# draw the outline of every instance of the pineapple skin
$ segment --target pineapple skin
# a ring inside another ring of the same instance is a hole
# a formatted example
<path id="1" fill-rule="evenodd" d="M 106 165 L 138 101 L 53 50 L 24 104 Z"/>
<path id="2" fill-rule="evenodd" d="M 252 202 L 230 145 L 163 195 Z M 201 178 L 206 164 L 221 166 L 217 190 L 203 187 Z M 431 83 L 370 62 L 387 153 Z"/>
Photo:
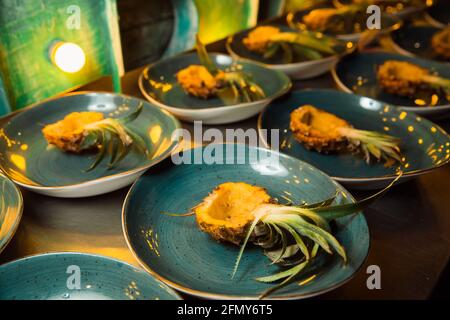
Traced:
<path id="1" fill-rule="evenodd" d="M 428 90 L 429 86 L 421 81 L 420 77 L 429 75 L 428 70 L 408 62 L 400 61 L 388 60 L 379 67 L 377 73 L 377 78 L 378 82 L 384 91 L 390 94 L 392 94 L 409 97 L 414 96 L 419 90 Z"/>
<path id="2" fill-rule="evenodd" d="M 220 242 L 229 242 L 237 245 L 241 244 L 255 218 L 253 212 L 259 205 L 266 204 L 271 202 L 271 198 L 267 193 L 265 189 L 242 182 L 227 182 L 218 186 L 204 199 L 202 203 L 193 208 L 199 228 L 204 232 L 208 233 L 211 237 Z"/>
<path id="3" fill-rule="evenodd" d="M 248 33 L 247 37 L 244 38 L 242 42 L 248 50 L 260 53 L 264 53 L 265 50 L 270 42 L 272 36 L 280 33 L 280 29 L 275 27 L 269 26 L 261 26 L 256 28 L 252 31 Z"/>
<path id="4" fill-rule="evenodd" d="M 346 150 L 349 151 L 353 151 L 353 145 L 349 144 L 346 138 L 339 133 L 339 128 L 347 127 L 351 129 L 351 125 L 348 122 L 329 113 L 318 109 L 310 105 L 304 105 L 291 112 L 290 119 L 290 128 L 293 133 L 296 140 L 304 145 L 308 150 L 312 149 L 322 153 L 338 152 Z"/>
<path id="5" fill-rule="evenodd" d="M 431 40 L 432 47 L 435 52 L 441 57 L 445 59 L 450 59 L 450 27 L 447 28 L 435 34 L 434 34 Z"/>
<path id="6" fill-rule="evenodd" d="M 303 17 L 303 23 L 310 29 L 316 31 L 321 31 L 326 30 L 329 24 L 332 17 L 336 14 L 337 10 L 333 8 L 324 8 L 320 9 L 317 9 L 313 10 Z"/>
<path id="7" fill-rule="evenodd" d="M 177 81 L 184 90 L 189 94 L 198 98 L 207 99 L 215 95 L 222 82 L 224 76 L 223 72 L 219 72 L 215 77 L 203 66 L 199 65 L 191 65 L 179 71 L 176 75 Z"/>
<path id="8" fill-rule="evenodd" d="M 63 119 L 55 123 L 47 125 L 41 130 L 48 143 L 53 145 L 67 152 L 79 153 L 85 150 L 81 148 L 81 144 L 82 144 L 86 134 L 84 128 L 86 125 L 103 120 L 104 116 L 103 113 L 95 112 L 74 112 L 69 114 Z M 93 144 L 92 148 L 96 146 Z"/>

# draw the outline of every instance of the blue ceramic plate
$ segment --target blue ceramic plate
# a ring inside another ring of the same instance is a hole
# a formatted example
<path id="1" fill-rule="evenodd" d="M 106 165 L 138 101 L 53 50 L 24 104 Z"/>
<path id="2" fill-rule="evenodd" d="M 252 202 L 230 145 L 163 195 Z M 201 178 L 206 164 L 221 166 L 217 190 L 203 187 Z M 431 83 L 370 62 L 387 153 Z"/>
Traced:
<path id="1" fill-rule="evenodd" d="M 434 60 L 442 62 L 450 62 L 444 58 L 439 56 L 433 49 L 431 44 L 431 40 L 434 34 L 442 30 L 442 29 L 430 26 L 411 26 L 405 26 L 391 33 L 390 35 L 394 49 L 400 54 Z"/>
<path id="2" fill-rule="evenodd" d="M 0 173 L 0 253 L 2 252 L 13 236 L 19 224 L 22 215 L 23 207 L 23 201 L 22 196 L 20 191 L 13 183 L 13 182 Z"/>
<path id="3" fill-rule="evenodd" d="M 385 102 L 396 106 L 400 106 L 403 110 L 417 113 L 417 114 L 436 119 L 450 116 L 450 101 L 445 97 L 440 97 L 435 102 L 430 95 L 413 97 L 411 98 L 385 93 L 378 83 L 376 75 L 377 68 L 387 60 L 394 60 L 407 61 L 428 69 L 442 77 L 450 79 L 450 66 L 446 64 L 413 57 L 408 57 L 398 54 L 382 52 L 369 52 L 351 55 L 345 57 L 336 65 L 332 71 L 333 77 L 340 89 L 346 92 L 351 92 Z"/>
<path id="4" fill-rule="evenodd" d="M 289 26 L 296 29 L 303 30 L 308 29 L 303 22 L 303 17 L 310 13 L 313 10 L 321 8 L 331 8 L 327 5 L 317 5 L 312 8 L 304 9 L 295 12 L 289 13 L 286 18 Z M 381 16 L 381 28 L 380 33 L 383 34 L 390 32 L 397 29 L 401 26 L 402 22 L 397 16 L 389 14 L 383 13 Z M 361 36 L 363 32 L 360 31 L 359 32 L 355 25 L 347 28 L 348 29 L 338 33 L 330 33 L 331 36 L 335 36 L 340 39 L 348 41 L 358 41 Z M 364 28 L 366 21 L 362 21 Z M 361 30 L 365 31 L 366 29 Z"/>
<path id="5" fill-rule="evenodd" d="M 400 0 L 398 1 L 388 1 L 384 4 L 380 0 L 378 4 L 384 12 L 392 14 L 402 19 L 405 19 L 425 9 L 427 5 L 423 4 L 414 5 L 408 4 L 410 5 L 405 5 L 405 0 Z M 347 5 L 353 3 L 353 0 L 333 0 L 333 3 L 338 7 L 342 5 Z M 375 0 L 371 3 L 376 2 Z"/>
<path id="6" fill-rule="evenodd" d="M 179 126 L 179 122 L 168 113 L 142 100 L 122 95 L 107 93 L 92 93 L 75 93 L 42 102 L 19 113 L 4 125 L 3 129 L 7 139 L 0 139 L 0 168 L 15 182 L 34 191 L 54 196 L 69 197 L 88 196 L 112 191 L 132 183 L 145 169 L 167 157 L 176 147 L 179 141 L 171 139 L 172 134 Z M 86 170 L 96 157 L 95 153 L 72 154 L 64 152 L 54 146 L 50 148 L 41 131 L 45 125 L 56 122 L 72 112 L 79 111 L 94 111 L 103 112 L 106 117 L 113 117 L 123 116 L 133 111 L 143 101 L 145 106 L 138 118 L 128 125 L 146 141 L 150 149 L 148 157 L 134 148 L 115 168 L 107 169 L 108 156 L 93 170 L 87 173 Z"/>
<path id="7" fill-rule="evenodd" d="M 181 299 L 174 291 L 142 270 L 121 261 L 101 256 L 81 253 L 48 253 L 24 258 L 7 263 L 0 266 L 0 300 L 177 300 Z"/>
<path id="8" fill-rule="evenodd" d="M 169 159 L 148 170 L 132 187 L 123 206 L 123 226 L 125 237 L 132 252 L 146 270 L 170 286 L 186 293 L 207 298 L 255 298 L 271 285 L 260 283 L 254 280 L 255 277 L 269 275 L 279 270 L 278 266 L 271 264 L 260 248 L 249 246 L 245 252 L 236 276 L 231 280 L 232 270 L 239 250 L 238 246 L 218 243 L 207 234 L 200 231 L 193 216 L 183 217 L 174 217 L 163 214 L 163 212 L 180 213 L 189 212 L 192 207 L 199 203 L 218 185 L 225 182 L 245 182 L 266 188 L 270 195 L 282 203 L 290 200 L 296 203 L 318 201 L 332 196 L 337 190 L 341 191 L 338 202 L 354 201 L 350 194 L 326 175 L 308 164 L 288 156 L 268 150 L 233 144 L 223 145 L 218 144 L 211 147 L 192 149 L 183 153 L 184 164 L 176 165 Z M 320 256 L 316 265 L 305 271 L 304 278 L 316 275 L 313 280 L 302 285 L 294 283 L 273 294 L 270 298 L 285 299 L 295 299 L 317 295 L 333 289 L 348 281 L 363 263 L 369 248 L 369 238 L 368 227 L 362 214 L 336 220 L 334 233 L 346 249 L 350 262 L 344 266 L 339 258 L 330 256 Z M 208 154 L 222 158 L 224 164 L 187 164 L 189 161 L 197 163 L 202 159 L 202 152 L 206 162 L 212 161 Z"/>
<path id="9" fill-rule="evenodd" d="M 318 76 L 330 70 L 337 61 L 341 55 L 351 52 L 355 47 L 350 42 L 351 47 L 347 50 L 347 42 L 343 41 L 341 45 L 336 48 L 337 53 L 333 55 L 325 55 L 319 59 L 311 60 L 300 57 L 296 57 L 292 63 L 284 63 L 283 55 L 281 51 L 279 52 L 271 58 L 265 58 L 260 54 L 251 51 L 243 44 L 243 40 L 254 28 L 252 29 L 246 30 L 228 38 L 226 43 L 226 47 L 229 53 L 234 57 L 241 60 L 243 59 L 256 61 L 263 64 L 268 68 L 285 72 L 289 76 L 294 79 L 306 79 Z M 272 25 L 278 28 L 283 32 L 294 32 L 296 31 L 284 25 Z M 320 37 L 319 32 L 316 37 Z"/>
<path id="10" fill-rule="evenodd" d="M 447 0 L 434 0 L 433 5 L 427 9 L 425 17 L 428 22 L 434 26 L 442 28 L 448 26 L 450 23 L 450 2 Z"/>
<path id="11" fill-rule="evenodd" d="M 378 188 L 384 186 L 395 178 L 396 167 L 387 168 L 381 163 L 367 164 L 364 159 L 347 153 L 335 154 L 324 154 L 311 150 L 307 150 L 303 145 L 296 141 L 289 127 L 290 113 L 301 105 L 310 104 L 331 113 L 346 120 L 358 129 L 368 130 L 386 133 L 401 139 L 401 149 L 406 159 L 406 165 L 401 169 L 405 172 L 402 178 L 404 180 L 444 165 L 449 162 L 450 138 L 443 130 L 436 125 L 412 113 L 402 111 L 378 101 L 363 97 L 332 90 L 306 90 L 292 93 L 288 96 L 275 102 L 267 107 L 259 118 L 259 128 L 269 130 L 278 129 L 280 133 L 279 144 L 273 144 L 271 139 L 262 138 L 273 148 L 278 148 L 282 152 L 307 162 L 328 174 L 338 181 L 351 187 L 366 188 Z"/>
<path id="12" fill-rule="evenodd" d="M 175 73 L 193 64 L 200 64 L 196 53 L 174 56 L 146 67 L 139 78 L 139 86 L 142 93 L 147 99 L 162 108 L 169 111 L 182 120 L 191 121 L 200 120 L 207 124 L 218 124 L 234 122 L 248 118 L 258 113 L 271 101 L 287 92 L 291 86 L 291 81 L 283 72 L 269 69 L 260 64 L 248 61 L 242 61 L 238 63 L 239 67 L 251 76 L 254 82 L 258 84 L 266 94 L 266 98 L 254 102 L 231 105 L 225 105 L 220 98 L 201 99 L 187 94 L 177 82 Z M 209 54 L 213 61 L 220 69 L 226 69 L 237 65 L 230 56 L 222 54 Z"/>

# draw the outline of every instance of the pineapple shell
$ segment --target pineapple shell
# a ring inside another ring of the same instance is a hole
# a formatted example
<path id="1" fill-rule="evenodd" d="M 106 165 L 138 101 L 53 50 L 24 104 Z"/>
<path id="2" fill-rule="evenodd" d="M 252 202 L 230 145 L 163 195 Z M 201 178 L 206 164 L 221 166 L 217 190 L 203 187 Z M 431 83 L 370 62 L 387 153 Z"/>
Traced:
<path id="1" fill-rule="evenodd" d="M 259 205 L 270 203 L 271 199 L 264 188 L 253 186 L 249 184 L 241 182 L 228 182 L 222 184 L 217 187 L 204 199 L 202 203 L 193 208 L 199 228 L 210 235 L 215 239 L 219 241 L 229 242 L 238 245 L 242 242 L 246 235 L 249 227 L 255 219 L 253 212 Z"/>
<path id="2" fill-rule="evenodd" d="M 339 129 L 342 128 L 351 128 L 351 125 L 346 121 L 332 114 L 316 108 L 310 105 L 304 105 L 293 111 L 290 116 L 290 128 L 293 133 L 296 140 L 303 144 L 308 149 L 313 149 L 319 152 L 327 153 L 332 152 L 337 152 L 346 150 L 351 151 L 354 147 L 349 144 L 346 138 L 340 134 Z"/>
<path id="3" fill-rule="evenodd" d="M 447 28 L 434 34 L 431 40 L 432 47 L 437 54 L 441 57 L 445 59 L 450 59 L 450 27 Z"/>
<path id="4" fill-rule="evenodd" d="M 388 93 L 402 96 L 411 97 L 415 95 L 418 91 L 431 89 L 429 85 L 421 80 L 425 76 L 429 76 L 429 70 L 408 62 L 392 60 L 388 60 L 379 67 L 377 71 L 377 79 L 379 84 L 384 91 Z"/>
<path id="5" fill-rule="evenodd" d="M 222 84 L 224 74 L 221 70 L 215 77 L 207 70 L 207 68 L 201 65 L 191 65 L 179 71 L 176 75 L 177 81 L 184 90 L 189 94 L 198 98 L 207 99 L 215 95 Z"/>
<path id="6" fill-rule="evenodd" d="M 69 114 L 63 119 L 55 123 L 47 125 L 42 129 L 45 138 L 49 144 L 52 144 L 65 151 L 79 153 L 85 150 L 81 147 L 85 137 L 86 133 L 84 129 L 86 125 L 100 121 L 104 119 L 103 113 L 95 112 L 74 112 Z M 90 147 L 96 147 L 94 145 Z"/>

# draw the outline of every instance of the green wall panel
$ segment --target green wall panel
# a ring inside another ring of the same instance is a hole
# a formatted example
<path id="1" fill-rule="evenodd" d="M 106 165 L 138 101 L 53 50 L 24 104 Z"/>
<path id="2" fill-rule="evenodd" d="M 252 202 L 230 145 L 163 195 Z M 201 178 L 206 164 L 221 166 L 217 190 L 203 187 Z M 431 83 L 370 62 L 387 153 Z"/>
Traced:
<path id="1" fill-rule="evenodd" d="M 119 36 L 114 24 L 117 20 L 116 5 L 115 0 L 0 0 L 0 71 L 3 77 L 5 88 L 9 96 L 12 109 L 17 109 L 81 85 L 114 71 L 122 69 L 121 55 L 114 54 L 114 44 Z M 52 43 L 57 40 L 76 43 L 82 48 L 86 56 L 86 64 L 80 71 L 72 74 L 63 72 L 52 64 L 49 53 Z M 70 8 L 79 8 L 79 15 L 70 10 Z M 73 22 L 79 17 L 79 29 Z"/>

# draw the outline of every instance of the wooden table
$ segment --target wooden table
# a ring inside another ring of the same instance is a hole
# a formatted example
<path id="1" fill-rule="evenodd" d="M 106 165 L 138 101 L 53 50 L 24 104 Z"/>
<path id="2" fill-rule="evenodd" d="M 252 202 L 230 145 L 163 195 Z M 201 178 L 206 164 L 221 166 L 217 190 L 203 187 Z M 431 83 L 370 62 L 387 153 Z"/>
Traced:
<path id="1" fill-rule="evenodd" d="M 369 225 L 371 242 L 370 252 L 366 262 L 353 279 L 341 287 L 320 297 L 320 299 L 424 299 L 430 297 L 449 260 L 450 254 L 450 168 L 448 165 L 411 181 L 395 187 L 382 199 L 371 206 L 365 213 Z M 122 203 L 128 190 L 126 188 L 109 194 L 83 199 L 63 199 L 47 197 L 23 190 L 25 205 L 24 214 L 19 229 L 10 244 L 0 256 L 0 263 L 23 257 L 28 255 L 54 251 L 75 251 L 99 254 L 114 257 L 138 265 L 126 245 L 121 226 L 121 215 Z M 297 81 L 294 85 L 294 90 L 309 88 L 334 88 L 332 77 L 328 74 L 321 77 L 306 81 Z M 128 72 L 123 78 L 123 93 L 142 98 L 138 88 L 137 80 L 142 68 Z M 378 265 L 381 269 L 381 290 L 369 290 L 366 285 L 367 275 L 366 270 L 369 265 Z M 112 86 L 109 79 L 102 79 L 83 87 L 79 90 L 111 91 Z M 220 129 L 256 127 L 256 117 L 246 121 L 224 126 L 215 126 Z M 224 51 L 223 42 L 213 45 L 214 51 Z M 450 128 L 450 120 L 438 123 L 448 131 Z M 366 193 L 354 191 L 356 197 L 363 197 Z M 191 129 L 190 124 L 183 124 L 186 128 Z"/>

